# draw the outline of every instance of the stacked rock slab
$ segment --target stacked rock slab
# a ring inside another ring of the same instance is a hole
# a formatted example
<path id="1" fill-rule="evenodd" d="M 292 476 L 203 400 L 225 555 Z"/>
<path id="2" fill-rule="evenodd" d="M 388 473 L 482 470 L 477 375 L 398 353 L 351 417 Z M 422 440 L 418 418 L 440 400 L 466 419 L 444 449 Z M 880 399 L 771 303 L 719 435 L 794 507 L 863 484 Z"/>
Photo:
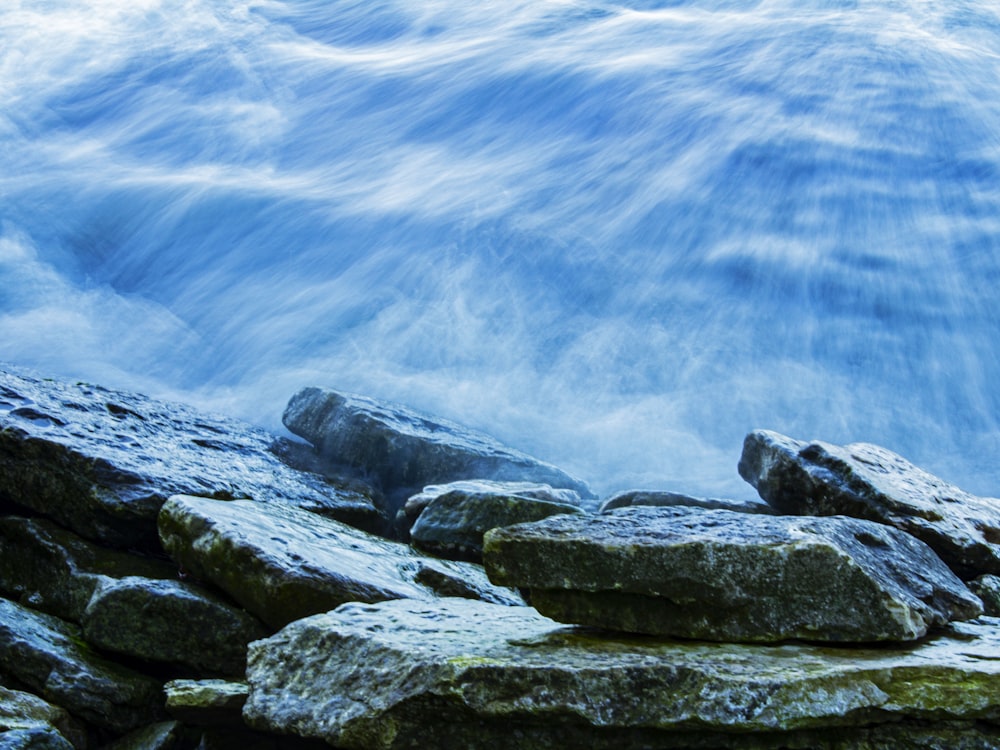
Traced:
<path id="1" fill-rule="evenodd" d="M 485 479 L 534 482 L 577 491 L 584 497 L 593 496 L 586 484 L 555 467 L 507 447 L 490 437 L 438 418 L 433 418 L 402 406 L 328 389 L 309 387 L 301 390 L 292 397 L 283 415 L 284 424 L 290 431 L 312 443 L 320 455 L 333 465 L 351 467 L 376 478 L 393 504 L 393 515 L 407 498 L 428 485 L 467 479 Z"/>
<path id="2" fill-rule="evenodd" d="M 374 605 L 346 604 L 333 612 L 304 619 L 251 646 L 248 670 L 250 694 L 243 716 L 255 728 L 319 738 L 337 747 L 363 749 L 516 747 L 522 750 L 559 747 L 615 748 L 814 748 L 921 747 L 923 741 L 955 740 L 953 747 L 996 747 L 998 727 L 974 722 L 1000 720 L 1000 629 L 996 620 L 954 625 L 916 647 L 842 650 L 795 643 L 778 647 L 639 639 L 563 628 L 531 609 L 445 599 L 434 602 L 394 601 Z M 922 719 L 937 722 L 932 733 L 919 726 Z"/>
<path id="3" fill-rule="evenodd" d="M 985 573 L 1000 574 L 1000 500 L 974 496 L 924 471 L 893 452 L 876 445 L 861 443 L 838 446 L 820 442 L 803 442 L 771 431 L 757 430 L 746 436 L 738 468 L 741 476 L 756 488 L 762 498 L 782 513 L 810 515 L 848 515 L 894 526 L 924 541 L 964 580 Z"/>
<path id="4" fill-rule="evenodd" d="M 858 519 L 775 516 L 681 507 L 654 508 L 632 507 L 597 516 L 555 516 L 539 522 L 496 529 L 486 535 L 484 557 L 488 575 L 496 583 L 530 589 L 530 602 L 542 613 L 558 621 L 631 632 L 725 641 L 776 641 L 790 638 L 842 642 L 859 642 L 916 639 L 951 620 L 974 618 L 982 613 L 981 603 L 925 544 L 895 529 Z"/>

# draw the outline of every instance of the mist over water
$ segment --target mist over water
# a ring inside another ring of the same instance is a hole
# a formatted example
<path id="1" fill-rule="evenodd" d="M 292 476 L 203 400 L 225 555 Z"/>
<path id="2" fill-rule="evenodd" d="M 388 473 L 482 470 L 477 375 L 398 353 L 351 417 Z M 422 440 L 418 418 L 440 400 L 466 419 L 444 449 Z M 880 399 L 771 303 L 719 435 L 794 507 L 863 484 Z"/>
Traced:
<path id="1" fill-rule="evenodd" d="M 402 402 L 474 427 L 580 475 L 602 493 L 639 486 L 737 498 L 754 495 L 735 470 L 744 433 L 760 426 L 805 439 L 877 442 L 973 492 L 1000 496 L 1000 8 L 991 0 L 621 2 L 533 0 L 475 4 L 446 0 L 339 2 L 328 0 L 11 0 L 0 11 L 0 360 L 202 405 L 278 429 L 286 399 L 302 385 L 325 385 Z"/>

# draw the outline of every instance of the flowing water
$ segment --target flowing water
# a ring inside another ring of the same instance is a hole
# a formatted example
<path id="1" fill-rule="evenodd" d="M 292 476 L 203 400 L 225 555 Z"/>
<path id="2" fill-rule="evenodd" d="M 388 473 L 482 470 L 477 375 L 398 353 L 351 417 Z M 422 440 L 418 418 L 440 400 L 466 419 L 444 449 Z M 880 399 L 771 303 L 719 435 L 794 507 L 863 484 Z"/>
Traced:
<path id="1" fill-rule="evenodd" d="M 1000 495 L 1000 7 L 992 0 L 621 0 L 512 0 L 474 3 L 455 0 L 5 0 L 0 15 L 0 360 L 206 406 L 279 429 L 282 406 L 300 385 L 326 385 L 398 401 L 475 427 L 586 478 L 601 493 L 637 486 L 749 498 L 735 470 L 744 433 L 760 426 L 805 439 L 878 442 L 973 492 Z"/>

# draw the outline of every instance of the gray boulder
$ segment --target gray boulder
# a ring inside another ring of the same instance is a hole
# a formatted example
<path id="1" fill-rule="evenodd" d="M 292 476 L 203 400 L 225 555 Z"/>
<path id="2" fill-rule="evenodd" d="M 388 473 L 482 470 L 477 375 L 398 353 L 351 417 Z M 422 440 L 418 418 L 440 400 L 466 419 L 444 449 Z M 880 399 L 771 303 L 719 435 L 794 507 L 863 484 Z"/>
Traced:
<path id="1" fill-rule="evenodd" d="M 485 479 L 541 483 L 574 490 L 588 498 L 592 494 L 586 484 L 551 465 L 509 448 L 490 437 L 438 418 L 430 417 L 401 406 L 327 389 L 309 387 L 301 390 L 292 397 L 283 415 L 284 424 L 290 431 L 312 443 L 320 455 L 332 464 L 350 467 L 377 479 L 383 491 L 393 500 L 395 512 L 405 499 L 427 485 L 467 479 Z"/>
<path id="2" fill-rule="evenodd" d="M 53 728 L 49 727 L 34 726 L 26 728 L 16 728 L 4 731 L 0 729 L 0 750 L 74 750 L 74 746 L 67 741 L 65 737 Z"/>
<path id="3" fill-rule="evenodd" d="M 529 609 L 447 599 L 429 603 L 403 600 L 369 605 L 347 604 L 332 612 L 297 621 L 270 638 L 251 645 L 248 672 L 250 695 L 243 718 L 257 729 L 319 738 L 339 748 L 467 748 L 518 747 L 661 748 L 888 747 L 913 724 L 930 747 L 941 747 L 934 727 L 941 722 L 941 737 L 954 736 L 951 722 L 966 722 L 966 739 L 996 738 L 996 730 L 974 726 L 972 720 L 1000 718 L 1000 672 L 996 667 L 1000 629 L 996 620 L 950 626 L 944 633 L 915 646 L 846 650 L 802 644 L 769 646 L 610 638 L 597 632 L 565 629 Z M 882 744 L 861 744 L 876 737 Z"/>
<path id="4" fill-rule="evenodd" d="M 88 642 L 107 651 L 151 661 L 183 665 L 198 674 L 211 673 L 242 677 L 245 669 L 246 649 L 248 642 L 267 636 L 268 632 L 258 620 L 246 612 L 197 587 L 184 582 L 128 577 L 106 582 L 96 590 L 82 617 L 83 634 Z"/>
<path id="5" fill-rule="evenodd" d="M 747 435 L 739 465 L 739 474 L 756 488 L 762 498 L 782 513 L 810 515 L 848 515 L 894 526 L 924 541 L 962 578 L 969 579 L 984 573 L 1000 573 L 1000 500 L 974 496 L 920 469 L 893 452 L 872 444 L 860 443 L 838 446 L 820 442 L 803 442 L 770 431 L 758 430 Z"/>
<path id="6" fill-rule="evenodd" d="M 119 734 L 156 721 L 162 717 L 162 687 L 159 681 L 109 661 L 95 653 L 83 640 L 79 628 L 52 616 L 27 609 L 5 599 L 0 599 L 0 670 L 11 675 L 47 701 L 60 706 L 86 722 Z"/>
<path id="7" fill-rule="evenodd" d="M 620 508 L 637 506 L 673 507 L 678 506 L 728 510 L 751 513 L 775 514 L 774 510 L 766 503 L 755 501 L 745 501 L 711 498 L 699 498 L 676 492 L 649 490 L 630 490 L 617 493 L 605 500 L 600 507 L 600 512 L 606 512 Z"/>
<path id="8" fill-rule="evenodd" d="M 981 603 L 925 544 L 891 527 L 851 518 L 811 518 L 764 515 L 680 507 L 660 508 L 632 507 L 596 516 L 555 516 L 539 522 L 496 529 L 486 535 L 484 557 L 488 575 L 497 584 L 530 588 L 530 602 L 542 613 L 559 621 L 624 631 L 724 641 L 775 641 L 792 638 L 840 642 L 861 642 L 916 639 L 954 619 L 971 619 L 982 613 Z"/>
<path id="9" fill-rule="evenodd" d="M 208 415 L 179 404 L 170 404 L 134 394 L 81 383 L 71 384 L 0 371 L 0 504 L 17 504 L 53 519 L 88 539 L 116 547 L 157 550 L 156 518 L 160 507 L 171 494 L 189 493 L 222 497 L 251 497 L 300 506 L 352 523 L 374 528 L 383 522 L 371 501 L 357 492 L 343 490 L 323 477 L 293 470 L 270 450 L 276 438 L 266 432 L 236 420 Z"/>
<path id="10" fill-rule="evenodd" d="M 984 613 L 991 616 L 1000 616 L 1000 577 L 988 574 L 985 574 L 973 580 L 968 583 L 968 587 L 974 594 L 980 598 L 983 603 L 984 609 Z"/>
<path id="11" fill-rule="evenodd" d="M 405 544 L 384 540 L 332 520 L 292 508 L 243 500 L 225 501 L 179 495 L 170 499 L 162 508 L 159 521 L 163 546 L 191 574 L 216 585 L 270 626 L 278 628 L 295 619 L 331 609 L 347 601 L 377 601 L 399 598 L 431 599 L 440 594 L 469 596 L 507 603 L 518 603 L 517 595 L 489 584 L 481 568 L 465 563 L 442 561 L 420 556 Z"/>
<path id="12" fill-rule="evenodd" d="M 44 737 L 53 733 L 57 734 L 72 747 L 82 750 L 87 746 L 87 734 L 85 728 L 64 709 L 54 705 L 30 693 L 10 689 L 0 686 L 0 732 L 31 730 L 30 734 L 26 735 L 32 737 L 39 733 Z M 13 737 L 8 737 L 7 742 L 12 742 Z M 58 742 L 51 738 L 45 741 Z M 0 739 L 0 748 L 5 740 Z"/>
<path id="13" fill-rule="evenodd" d="M 480 488 L 476 489 L 459 489 L 446 492 L 433 499 L 420 514 L 411 530 L 411 543 L 418 549 L 446 558 L 482 563 L 483 535 L 493 528 L 534 521 L 558 514 L 576 514 L 584 512 L 576 505 L 555 502 L 510 492 L 499 491 L 495 489 Z"/>

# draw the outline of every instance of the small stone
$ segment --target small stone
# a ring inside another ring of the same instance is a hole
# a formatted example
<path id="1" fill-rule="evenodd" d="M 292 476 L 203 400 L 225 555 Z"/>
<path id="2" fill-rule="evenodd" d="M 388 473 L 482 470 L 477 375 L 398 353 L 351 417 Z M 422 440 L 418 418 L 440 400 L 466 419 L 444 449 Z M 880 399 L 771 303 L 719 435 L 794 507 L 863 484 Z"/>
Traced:
<path id="1" fill-rule="evenodd" d="M 166 698 L 166 709 L 169 714 L 185 724 L 203 726 L 224 726 L 243 727 L 242 710 L 249 694 L 249 686 L 244 682 L 234 682 L 215 679 L 209 680 L 192 680 L 182 679 L 168 682 L 164 687 Z"/>

